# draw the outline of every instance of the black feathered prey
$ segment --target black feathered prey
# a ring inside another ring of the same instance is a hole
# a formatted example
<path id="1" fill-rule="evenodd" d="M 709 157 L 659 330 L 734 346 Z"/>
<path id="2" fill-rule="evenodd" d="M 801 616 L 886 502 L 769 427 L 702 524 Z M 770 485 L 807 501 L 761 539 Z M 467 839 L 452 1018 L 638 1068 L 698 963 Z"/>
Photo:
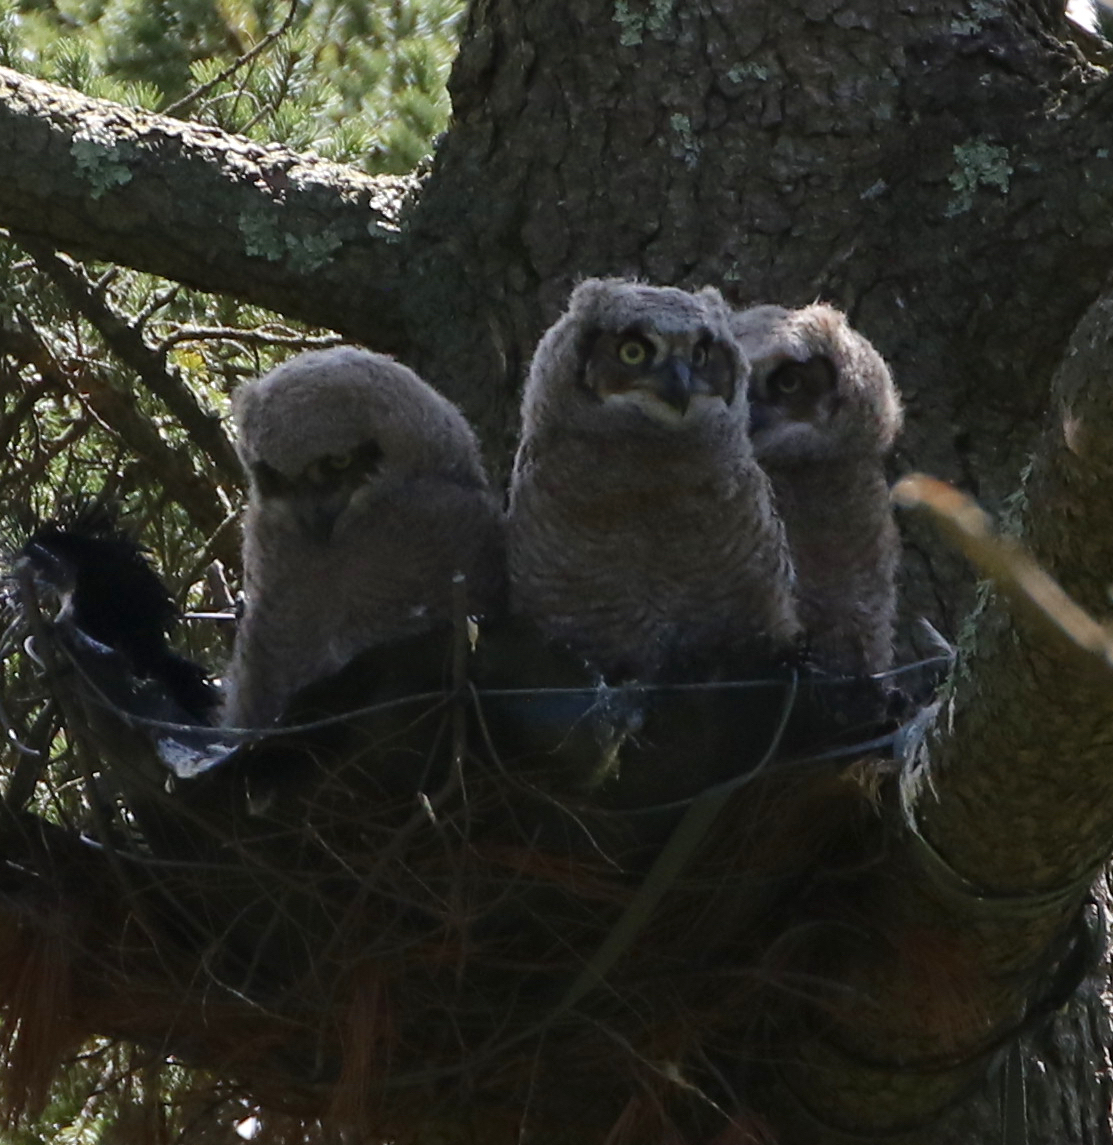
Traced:
<path id="1" fill-rule="evenodd" d="M 201 666 L 177 654 L 169 645 L 168 636 L 179 616 L 168 590 L 153 569 L 144 549 L 118 526 L 113 513 L 99 505 L 76 512 L 70 519 L 51 520 L 37 529 L 23 546 L 19 556 L 31 567 L 37 580 L 57 592 L 62 601 L 61 616 L 88 636 L 124 656 L 134 676 L 156 682 L 193 722 L 210 723 L 220 697 Z"/>

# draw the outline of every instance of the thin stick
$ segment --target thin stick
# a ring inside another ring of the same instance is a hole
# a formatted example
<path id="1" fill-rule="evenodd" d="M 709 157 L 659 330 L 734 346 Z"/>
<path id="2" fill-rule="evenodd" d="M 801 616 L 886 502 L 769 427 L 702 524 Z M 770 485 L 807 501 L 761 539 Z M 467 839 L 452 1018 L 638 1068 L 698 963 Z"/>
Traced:
<path id="1" fill-rule="evenodd" d="M 1066 641 L 1076 652 L 1076 658 L 1104 671 L 1113 670 L 1113 637 L 1108 629 L 1083 610 L 1035 560 L 1019 541 L 996 533 L 991 518 L 974 500 L 945 482 L 916 473 L 899 481 L 891 494 L 896 505 L 926 511 L 937 529 L 966 556 L 980 574 L 993 581 L 995 586 L 1030 623 L 1047 634 Z"/>
<path id="2" fill-rule="evenodd" d="M 298 7 L 298 0 L 293 0 L 282 24 L 276 29 L 268 33 L 245 53 L 240 56 L 213 78 L 189 92 L 179 100 L 163 109 L 161 115 L 178 116 L 197 100 L 203 97 L 234 74 L 238 70 L 255 59 L 288 30 L 292 23 Z"/>

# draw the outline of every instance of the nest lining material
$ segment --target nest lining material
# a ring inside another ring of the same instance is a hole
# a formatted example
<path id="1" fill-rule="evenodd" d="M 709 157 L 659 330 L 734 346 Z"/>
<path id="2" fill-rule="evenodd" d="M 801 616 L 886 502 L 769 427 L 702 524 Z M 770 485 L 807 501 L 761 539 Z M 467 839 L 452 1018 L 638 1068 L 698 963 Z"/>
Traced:
<path id="1" fill-rule="evenodd" d="M 822 1007 L 832 989 L 828 972 L 853 925 L 869 927 L 861 903 L 884 843 L 876 801 L 893 735 L 871 692 L 872 720 L 843 719 L 861 701 L 845 683 L 780 678 L 661 689 L 599 690 L 519 629 L 483 633 L 470 651 L 461 626 L 368 655 L 296 698 L 285 726 L 228 748 L 227 733 L 164 723 L 157 702 L 112 651 L 64 624 L 41 625 L 34 642 L 64 720 L 69 752 L 39 783 L 80 783 L 79 815 L 62 824 L 7 802 L 0 833 L 0 903 L 9 920 L 0 945 L 8 1121 L 35 1110 L 63 1059 L 93 1035 L 121 1040 L 228 1080 L 260 1108 L 404 1141 L 440 1110 L 481 1107 L 512 1123 L 567 1119 L 562 1095 L 573 1091 L 583 1139 L 638 1142 L 670 1125 L 678 1141 L 743 1130 L 747 1079 L 771 1057 L 801 998 Z"/>

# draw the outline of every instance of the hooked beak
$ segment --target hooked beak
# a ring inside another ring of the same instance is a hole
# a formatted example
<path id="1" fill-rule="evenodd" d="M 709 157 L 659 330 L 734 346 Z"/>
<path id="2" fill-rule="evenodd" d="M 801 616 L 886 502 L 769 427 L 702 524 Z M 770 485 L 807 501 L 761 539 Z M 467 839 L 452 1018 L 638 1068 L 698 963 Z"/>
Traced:
<path id="1" fill-rule="evenodd" d="M 325 495 L 318 491 L 311 496 L 304 499 L 298 507 L 298 520 L 312 541 L 321 545 L 327 545 L 331 540 L 337 520 L 349 503 L 350 497 L 350 489 L 340 489 Z"/>
<path id="2" fill-rule="evenodd" d="M 693 393 L 693 380 L 688 362 L 671 355 L 652 372 L 653 392 L 667 405 L 675 409 L 682 416 L 686 413 Z"/>

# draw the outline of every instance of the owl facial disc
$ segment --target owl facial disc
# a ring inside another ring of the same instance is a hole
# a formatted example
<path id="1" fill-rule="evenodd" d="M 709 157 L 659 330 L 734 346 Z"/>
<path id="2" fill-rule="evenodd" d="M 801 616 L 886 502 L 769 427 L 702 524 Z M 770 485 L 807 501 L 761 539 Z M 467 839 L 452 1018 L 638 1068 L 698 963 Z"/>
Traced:
<path id="1" fill-rule="evenodd" d="M 584 379 L 587 389 L 603 402 L 631 404 L 659 422 L 676 423 L 684 419 L 694 400 L 698 405 L 708 400 L 730 404 L 734 397 L 736 380 L 732 356 L 705 330 L 672 335 L 649 329 L 633 327 L 618 332 L 598 331 L 587 360 Z"/>

